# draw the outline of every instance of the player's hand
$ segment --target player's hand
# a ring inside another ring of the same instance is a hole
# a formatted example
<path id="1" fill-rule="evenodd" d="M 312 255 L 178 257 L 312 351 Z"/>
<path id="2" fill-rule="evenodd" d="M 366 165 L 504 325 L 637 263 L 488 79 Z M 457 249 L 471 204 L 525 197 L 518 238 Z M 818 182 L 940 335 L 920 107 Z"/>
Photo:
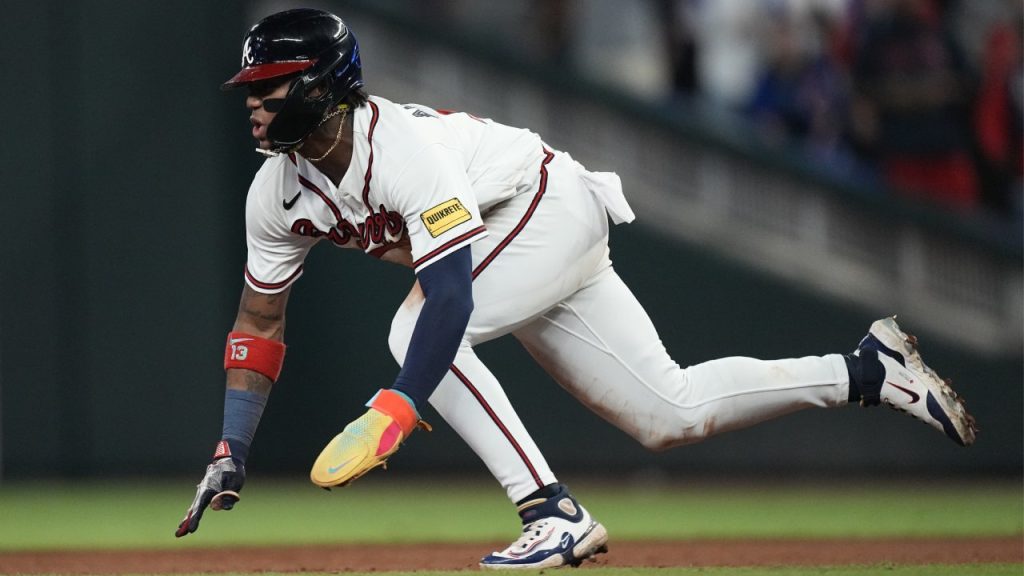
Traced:
<path id="1" fill-rule="evenodd" d="M 197 487 L 197 493 L 183 520 L 179 525 L 175 533 L 176 537 L 181 537 L 197 530 L 203 514 L 207 507 L 215 511 L 220 510 L 231 510 L 240 499 L 239 492 L 244 484 L 245 478 L 244 465 L 234 460 L 229 456 L 224 456 L 216 459 L 208 465 L 204 477 Z"/>

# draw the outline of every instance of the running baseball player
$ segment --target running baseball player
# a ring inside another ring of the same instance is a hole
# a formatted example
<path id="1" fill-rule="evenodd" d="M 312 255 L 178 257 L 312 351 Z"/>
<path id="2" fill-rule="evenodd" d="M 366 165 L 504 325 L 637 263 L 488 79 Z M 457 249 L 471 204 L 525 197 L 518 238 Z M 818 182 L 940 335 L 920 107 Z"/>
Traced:
<path id="1" fill-rule="evenodd" d="M 267 159 L 250 185 L 246 209 L 248 254 L 238 315 L 225 347 L 226 388 L 222 437 L 176 536 L 196 531 L 205 509 L 230 510 L 238 501 L 250 445 L 284 358 L 285 311 L 291 285 L 302 275 L 305 254 L 321 241 L 410 267 L 417 281 L 393 318 L 388 343 L 401 368 L 392 383 L 371 395 L 366 413 L 328 442 L 310 469 L 311 482 L 325 488 L 343 486 L 383 464 L 418 427 L 428 427 L 420 418 L 429 403 L 479 456 L 516 506 L 525 528 L 517 541 L 479 561 L 483 568 L 538 568 L 574 565 L 606 549 L 607 532 L 556 477 L 509 402 L 499 382 L 474 353 L 475 345 L 512 333 L 550 375 L 588 407 L 653 451 L 690 443 L 809 407 L 886 404 L 928 423 L 963 446 L 974 442 L 976 426 L 956 394 L 920 359 L 915 342 L 890 318 L 874 322 L 853 353 L 768 361 L 732 356 L 681 369 L 666 351 L 650 319 L 610 263 L 608 245 L 609 219 L 616 224 L 634 220 L 616 174 L 589 171 L 564 152 L 548 147 L 537 134 L 478 117 L 413 104 L 401 105 L 365 92 L 357 40 L 338 16 L 303 8 L 275 14 L 260 21 L 244 36 L 242 68 L 224 87 L 245 87 L 253 136 Z"/>

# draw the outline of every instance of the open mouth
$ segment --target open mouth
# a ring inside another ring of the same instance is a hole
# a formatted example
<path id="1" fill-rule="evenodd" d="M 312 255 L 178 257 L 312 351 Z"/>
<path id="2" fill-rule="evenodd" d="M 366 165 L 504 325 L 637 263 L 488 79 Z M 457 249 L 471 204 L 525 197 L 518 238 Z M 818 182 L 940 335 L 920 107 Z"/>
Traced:
<path id="1" fill-rule="evenodd" d="M 253 119 L 251 119 L 252 127 L 252 134 L 254 138 L 258 140 L 262 140 L 265 135 L 265 129 L 264 125 Z"/>

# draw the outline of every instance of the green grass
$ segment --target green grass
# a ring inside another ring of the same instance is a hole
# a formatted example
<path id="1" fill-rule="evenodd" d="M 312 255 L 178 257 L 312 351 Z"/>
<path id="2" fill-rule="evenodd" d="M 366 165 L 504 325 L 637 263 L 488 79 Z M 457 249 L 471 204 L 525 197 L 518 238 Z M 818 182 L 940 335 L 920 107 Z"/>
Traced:
<path id="1" fill-rule="evenodd" d="M 491 484 L 441 482 L 430 477 L 417 484 L 379 477 L 328 493 L 301 481 L 251 480 L 237 509 L 231 512 L 208 513 L 198 533 L 176 540 L 172 534 L 194 494 L 191 482 L 166 483 L 138 482 L 66 484 L 8 483 L 0 485 L 0 550 L 63 548 L 177 548 L 191 546 L 313 544 L 339 542 L 505 541 L 518 533 L 518 519 L 500 489 Z M 1024 501 L 1019 483 L 943 485 L 816 486 L 730 487 L 686 486 L 634 489 L 608 484 L 573 483 L 574 491 L 618 541 L 634 539 L 866 537 L 891 536 L 1004 536 L 1024 533 Z"/>

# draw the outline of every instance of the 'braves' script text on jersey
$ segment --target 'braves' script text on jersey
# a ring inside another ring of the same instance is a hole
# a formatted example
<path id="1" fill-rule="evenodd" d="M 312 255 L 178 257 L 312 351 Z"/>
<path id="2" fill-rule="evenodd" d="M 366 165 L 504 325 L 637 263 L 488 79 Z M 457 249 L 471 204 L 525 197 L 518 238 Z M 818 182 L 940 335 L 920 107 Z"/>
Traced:
<path id="1" fill-rule="evenodd" d="M 372 95 L 367 105 L 353 111 L 353 150 L 349 168 L 337 186 L 298 153 L 269 158 L 252 181 L 247 201 L 246 218 L 248 253 L 245 275 L 250 288 L 267 294 L 282 291 L 301 275 L 303 261 L 310 248 L 325 237 L 338 247 L 357 248 L 377 257 L 392 249 L 409 250 L 414 268 L 419 270 L 447 254 L 487 235 L 482 216 L 494 205 L 526 191 L 537 176 L 536 167 L 545 154 L 539 136 L 527 130 L 513 128 L 463 113 L 448 113 L 417 105 L 400 105 Z"/>

